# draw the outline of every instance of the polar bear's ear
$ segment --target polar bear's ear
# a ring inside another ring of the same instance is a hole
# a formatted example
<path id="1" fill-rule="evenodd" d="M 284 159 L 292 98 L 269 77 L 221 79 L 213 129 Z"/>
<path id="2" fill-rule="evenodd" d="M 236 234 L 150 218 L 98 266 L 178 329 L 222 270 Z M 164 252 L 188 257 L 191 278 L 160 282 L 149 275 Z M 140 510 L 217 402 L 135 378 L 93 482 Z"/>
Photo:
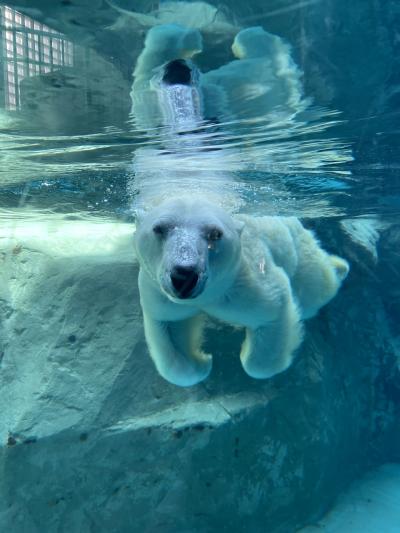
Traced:
<path id="1" fill-rule="evenodd" d="M 240 236 L 242 232 L 245 225 L 245 223 L 243 221 L 239 220 L 235 220 L 234 222 L 236 231 L 238 232 L 239 236 Z"/>
<path id="2" fill-rule="evenodd" d="M 146 214 L 146 210 L 142 208 L 136 208 L 134 212 L 134 217 L 136 226 L 140 225 L 144 218 Z"/>

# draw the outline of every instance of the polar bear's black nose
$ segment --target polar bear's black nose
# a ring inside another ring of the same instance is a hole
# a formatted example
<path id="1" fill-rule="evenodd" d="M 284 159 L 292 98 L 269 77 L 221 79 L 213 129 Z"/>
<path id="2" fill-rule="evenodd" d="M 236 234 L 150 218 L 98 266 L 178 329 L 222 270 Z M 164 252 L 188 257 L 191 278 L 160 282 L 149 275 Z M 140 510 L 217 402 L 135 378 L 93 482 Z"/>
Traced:
<path id="1" fill-rule="evenodd" d="M 194 267 L 175 266 L 172 270 L 171 275 L 171 281 L 174 288 L 176 292 L 178 297 L 184 299 L 190 297 L 193 291 L 197 284 L 199 277 L 198 273 Z"/>
<path id="2" fill-rule="evenodd" d="M 165 67 L 163 78 L 163 82 L 169 85 L 181 84 L 184 85 L 191 85 L 191 70 L 184 60 L 178 59 L 169 62 Z"/>

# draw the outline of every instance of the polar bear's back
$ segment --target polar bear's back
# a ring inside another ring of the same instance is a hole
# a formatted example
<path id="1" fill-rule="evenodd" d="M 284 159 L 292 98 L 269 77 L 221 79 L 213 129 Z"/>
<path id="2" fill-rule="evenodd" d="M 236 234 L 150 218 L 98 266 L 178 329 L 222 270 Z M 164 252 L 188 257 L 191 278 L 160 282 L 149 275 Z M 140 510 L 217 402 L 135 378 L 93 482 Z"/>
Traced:
<path id="1" fill-rule="evenodd" d="M 305 229 L 296 217 L 264 217 L 254 218 L 246 216 L 239 216 L 245 225 L 242 235 L 242 243 L 243 253 L 250 268 L 258 273 L 265 271 L 273 265 L 283 269 L 289 278 L 293 293 L 300 308 L 303 318 L 308 318 L 316 314 L 319 309 L 335 296 L 349 269 L 347 262 L 339 257 L 331 255 L 321 248 L 318 241 L 312 232 Z"/>

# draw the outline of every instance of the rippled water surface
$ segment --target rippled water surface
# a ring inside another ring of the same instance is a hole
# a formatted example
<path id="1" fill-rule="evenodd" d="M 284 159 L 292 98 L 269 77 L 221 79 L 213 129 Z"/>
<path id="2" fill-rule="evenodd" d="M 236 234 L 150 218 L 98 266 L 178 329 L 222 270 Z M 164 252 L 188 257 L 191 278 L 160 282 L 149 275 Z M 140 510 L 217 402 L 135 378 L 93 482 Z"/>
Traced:
<path id="1" fill-rule="evenodd" d="M 210 4 L 203 17 L 205 21 L 188 19 L 187 24 L 198 26 L 204 41 L 203 51 L 193 59 L 203 74 L 234 61 L 230 46 L 239 29 L 260 25 L 292 46 L 292 56 L 300 71 L 304 105 L 292 114 L 266 111 L 249 89 L 236 95 L 233 106 L 241 112 L 231 117 L 222 112 L 218 120 L 204 122 L 198 129 L 203 146 L 197 151 L 181 149 L 179 164 L 192 171 L 230 174 L 239 200 L 237 210 L 260 214 L 293 214 L 306 217 L 353 217 L 377 215 L 390 219 L 399 213 L 400 191 L 396 97 L 395 59 L 391 54 L 394 44 L 389 17 L 381 8 L 379 18 L 370 6 L 360 23 L 357 5 L 343 11 L 327 2 L 289 2 L 275 1 L 266 13 L 263 3 L 251 2 L 248 8 L 235 4 L 218 11 Z M 158 9 L 144 1 L 136 13 L 132 3 L 121 1 L 108 7 L 113 22 L 95 28 L 85 19 L 80 20 L 78 32 L 62 15 L 62 8 L 56 13 L 37 10 L 39 22 L 52 26 L 73 48 L 73 58 L 68 65 L 53 65 L 39 75 L 19 75 L 16 91 L 20 93 L 17 106 L 7 101 L 7 85 L 11 81 L 6 76 L 3 106 L 0 116 L 0 203 L 2 218 L 35 214 L 39 219 L 54 213 L 116 217 L 129 217 L 132 198 L 128 192 L 135 182 L 134 156 L 138 149 L 149 148 L 161 155 L 165 152 L 169 131 L 160 125 L 144 128 L 131 113 L 131 84 L 137 58 L 143 49 L 143 40 L 150 27 L 163 21 L 185 23 L 175 3 L 160 4 Z M 7 23 L 8 8 L 2 7 L 4 55 L 6 51 L 8 26 L 21 27 L 14 20 Z M 27 59 L 7 52 L 5 65 L 9 68 L 26 63 Z M 355 58 L 360 40 L 366 40 L 364 54 Z M 369 44 L 378 34 L 381 43 L 375 48 Z M 370 77 L 368 60 L 378 65 Z M 172 168 L 177 161 L 170 157 L 167 164 Z M 358 35 L 351 36 L 352 28 L 358 26 Z"/>

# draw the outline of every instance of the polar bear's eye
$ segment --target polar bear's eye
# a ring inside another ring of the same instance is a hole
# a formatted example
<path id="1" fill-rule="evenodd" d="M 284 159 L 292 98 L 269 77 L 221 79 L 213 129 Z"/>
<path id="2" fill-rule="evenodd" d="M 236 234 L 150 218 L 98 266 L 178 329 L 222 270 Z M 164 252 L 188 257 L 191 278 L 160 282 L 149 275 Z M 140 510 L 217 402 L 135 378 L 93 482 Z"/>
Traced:
<path id="1" fill-rule="evenodd" d="M 218 228 L 211 228 L 207 233 L 207 240 L 212 241 L 216 241 L 221 239 L 223 235 L 223 232 Z"/>
<path id="2" fill-rule="evenodd" d="M 157 224 L 153 226 L 153 231 L 156 235 L 161 236 L 161 237 L 166 235 L 168 229 L 166 225 L 161 224 Z"/>

